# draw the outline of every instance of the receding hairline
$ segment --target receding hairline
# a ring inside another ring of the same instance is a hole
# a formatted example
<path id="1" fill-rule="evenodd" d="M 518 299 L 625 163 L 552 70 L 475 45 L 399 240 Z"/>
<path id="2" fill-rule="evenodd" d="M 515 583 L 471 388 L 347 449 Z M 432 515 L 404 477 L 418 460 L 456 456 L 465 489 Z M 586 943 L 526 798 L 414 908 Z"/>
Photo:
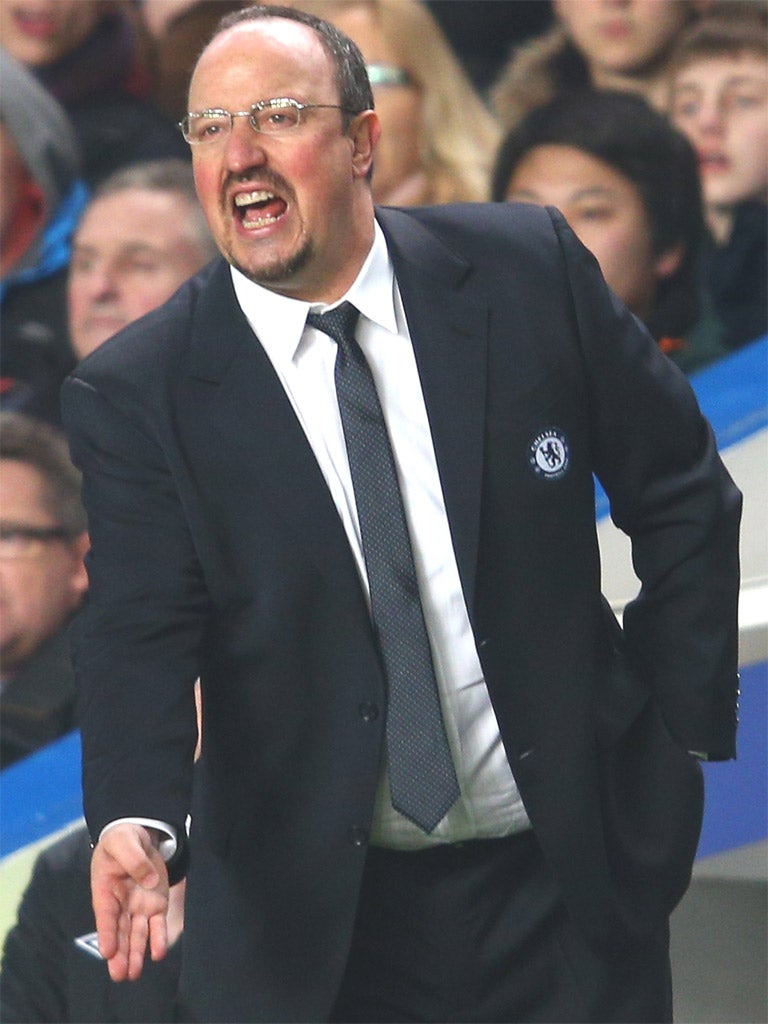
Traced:
<path id="1" fill-rule="evenodd" d="M 201 50 L 195 63 L 190 78 L 190 88 L 200 65 L 210 52 L 221 46 L 222 47 L 236 34 L 247 32 L 254 33 L 267 25 L 279 24 L 288 25 L 304 30 L 315 40 L 327 59 L 335 79 L 335 70 L 334 57 L 322 35 L 312 26 L 300 21 L 275 14 L 243 21 L 217 29 Z"/>
<path id="2" fill-rule="evenodd" d="M 365 110 L 374 109 L 375 103 L 362 54 L 352 39 L 336 27 L 333 23 L 317 17 L 297 6 L 285 6 L 257 4 L 230 13 L 224 16 L 198 58 L 192 73 L 188 94 L 191 90 L 202 61 L 219 40 L 238 27 L 282 22 L 302 26 L 315 36 L 330 65 L 337 98 L 343 109 L 343 119 L 345 131 L 351 117 Z"/>

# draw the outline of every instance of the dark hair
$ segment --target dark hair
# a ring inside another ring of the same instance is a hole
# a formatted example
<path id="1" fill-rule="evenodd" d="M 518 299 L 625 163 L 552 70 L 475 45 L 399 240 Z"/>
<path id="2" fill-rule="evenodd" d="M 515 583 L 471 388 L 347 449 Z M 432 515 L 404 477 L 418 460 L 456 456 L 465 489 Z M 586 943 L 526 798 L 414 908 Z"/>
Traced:
<path id="1" fill-rule="evenodd" d="M 74 537 L 87 530 L 87 517 L 80 498 L 81 477 L 79 472 L 70 460 L 67 444 L 63 435 L 55 428 L 35 418 L 20 413 L 2 412 L 0 416 L 0 459 L 14 460 L 30 465 L 40 474 L 44 482 L 44 501 L 47 509 L 67 533 Z"/>
<path id="2" fill-rule="evenodd" d="M 659 255 L 682 243 L 686 248 L 678 272 L 658 283 L 657 300 L 648 325 L 656 336 L 679 336 L 689 330 L 699 315 L 697 260 L 704 233 L 703 207 L 696 155 L 687 139 L 639 96 L 623 92 L 586 90 L 557 98 L 532 111 L 507 134 L 498 152 L 492 178 L 492 200 L 503 201 L 515 169 L 526 154 L 539 145 L 562 145 L 581 150 L 612 167 L 635 185 L 648 215 L 654 254 Z"/>
<path id="3" fill-rule="evenodd" d="M 241 23 L 270 18 L 282 18 L 295 21 L 308 26 L 316 32 L 335 66 L 335 77 L 341 106 L 351 113 L 343 114 L 343 122 L 345 130 L 355 114 L 374 108 L 374 99 L 363 57 L 355 43 L 332 24 L 305 11 L 295 8 L 263 4 L 248 7 L 229 13 L 222 18 L 214 32 L 213 39 L 223 32 Z"/>

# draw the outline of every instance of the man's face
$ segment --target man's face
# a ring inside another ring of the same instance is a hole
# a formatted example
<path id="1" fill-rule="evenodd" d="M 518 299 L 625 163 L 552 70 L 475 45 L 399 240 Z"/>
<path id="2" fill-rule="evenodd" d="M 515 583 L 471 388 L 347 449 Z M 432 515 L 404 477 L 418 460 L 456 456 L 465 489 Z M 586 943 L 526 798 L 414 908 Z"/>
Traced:
<path id="1" fill-rule="evenodd" d="M 583 53 L 593 75 L 599 77 L 600 73 L 635 73 L 643 70 L 665 53 L 689 17 L 687 5 L 677 0 L 627 0 L 618 3 L 614 0 L 556 0 L 555 7 L 558 18 L 565 26 L 577 49 Z"/>
<path id="2" fill-rule="evenodd" d="M 507 188 L 506 199 L 557 206 L 581 241 L 596 257 L 606 281 L 631 310 L 643 319 L 651 312 L 659 279 L 676 271 L 680 256 L 669 254 L 659 257 L 654 254 L 649 218 L 641 197 L 633 182 L 606 163 L 581 150 L 565 145 L 542 145 L 533 148 L 518 164 Z"/>
<path id="3" fill-rule="evenodd" d="M 19 61 L 33 67 L 48 65 L 75 49 L 93 30 L 106 9 L 102 0 L 0 0 L 0 37 L 5 48 Z"/>
<path id="4" fill-rule="evenodd" d="M 19 545 L 19 551 L 6 551 L 3 543 L 0 560 L 0 656 L 4 673 L 12 671 L 25 663 L 44 641 L 56 633 L 78 606 L 87 587 L 87 576 L 82 561 L 87 542 L 84 534 L 74 540 L 52 538 L 29 541 Z M 45 506 L 43 478 L 37 469 L 26 463 L 12 459 L 1 459 L 0 464 L 0 525 L 4 535 L 29 528 L 40 529 L 61 527 Z"/>
<path id="5" fill-rule="evenodd" d="M 708 206 L 729 207 L 746 200 L 765 201 L 768 188 L 768 68 L 764 59 L 746 54 L 738 58 L 716 57 L 698 60 L 680 70 L 673 81 L 671 118 L 676 127 L 687 135 L 697 153 L 705 201 Z"/>
<path id="6" fill-rule="evenodd" d="M 139 189 L 129 189 L 94 200 L 85 212 L 75 235 L 68 285 L 69 328 L 73 346 L 78 357 L 82 359 L 120 329 L 166 301 L 186 279 L 195 273 L 205 261 L 206 255 L 195 235 L 188 201 L 178 193 Z"/>
<path id="7" fill-rule="evenodd" d="M 224 139 L 191 147 L 198 195 L 215 238 L 225 257 L 249 278 L 276 291 L 309 301 L 338 299 L 351 284 L 373 240 L 373 220 L 370 190 L 365 180 L 379 126 L 374 113 L 356 117 L 345 133 L 342 128 L 342 112 L 332 109 L 304 111 L 300 126 L 279 136 L 255 132 L 245 117 L 235 118 L 232 130 Z M 314 31 L 298 22 L 277 18 L 241 24 L 217 37 L 202 55 L 191 80 L 189 111 L 219 108 L 233 112 L 248 110 L 257 101 L 288 97 L 307 104 L 339 104 L 332 62 Z"/>

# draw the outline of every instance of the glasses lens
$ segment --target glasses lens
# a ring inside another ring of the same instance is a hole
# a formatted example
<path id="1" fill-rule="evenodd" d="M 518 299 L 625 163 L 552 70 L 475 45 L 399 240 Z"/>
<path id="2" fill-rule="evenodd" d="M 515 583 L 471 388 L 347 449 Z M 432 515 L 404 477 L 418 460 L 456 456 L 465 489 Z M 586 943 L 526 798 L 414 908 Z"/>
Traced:
<path id="1" fill-rule="evenodd" d="M 301 110 L 299 105 L 285 100 L 274 100 L 258 104 L 251 109 L 251 121 L 253 126 L 257 131 L 268 134 L 274 134 L 296 128 L 300 121 Z"/>
<path id="2" fill-rule="evenodd" d="M 199 114 L 189 115 L 182 120 L 182 131 L 186 140 L 192 144 L 196 144 L 216 141 L 229 132 L 231 123 L 229 114 L 221 112 L 206 112 Z"/>
<path id="3" fill-rule="evenodd" d="M 411 84 L 411 78 L 409 74 L 405 69 L 394 66 L 378 64 L 368 64 L 366 68 L 371 86 L 406 86 Z"/>

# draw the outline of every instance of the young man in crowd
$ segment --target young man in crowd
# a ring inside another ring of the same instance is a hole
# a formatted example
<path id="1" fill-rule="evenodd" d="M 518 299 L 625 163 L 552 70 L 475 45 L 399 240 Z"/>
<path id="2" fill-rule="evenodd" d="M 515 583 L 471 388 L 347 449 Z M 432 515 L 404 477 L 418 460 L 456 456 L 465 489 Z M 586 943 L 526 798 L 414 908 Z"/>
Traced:
<path id="1" fill-rule="evenodd" d="M 737 348 L 765 334 L 768 329 L 768 129 L 768 36 L 764 10 L 750 15 L 738 4 L 732 13 L 727 3 L 682 36 L 673 58 L 670 79 L 670 115 L 674 124 L 688 136 L 697 153 L 710 239 L 704 262 L 705 284 L 713 297 L 715 310 L 723 326 L 723 342 L 727 348 Z"/>

